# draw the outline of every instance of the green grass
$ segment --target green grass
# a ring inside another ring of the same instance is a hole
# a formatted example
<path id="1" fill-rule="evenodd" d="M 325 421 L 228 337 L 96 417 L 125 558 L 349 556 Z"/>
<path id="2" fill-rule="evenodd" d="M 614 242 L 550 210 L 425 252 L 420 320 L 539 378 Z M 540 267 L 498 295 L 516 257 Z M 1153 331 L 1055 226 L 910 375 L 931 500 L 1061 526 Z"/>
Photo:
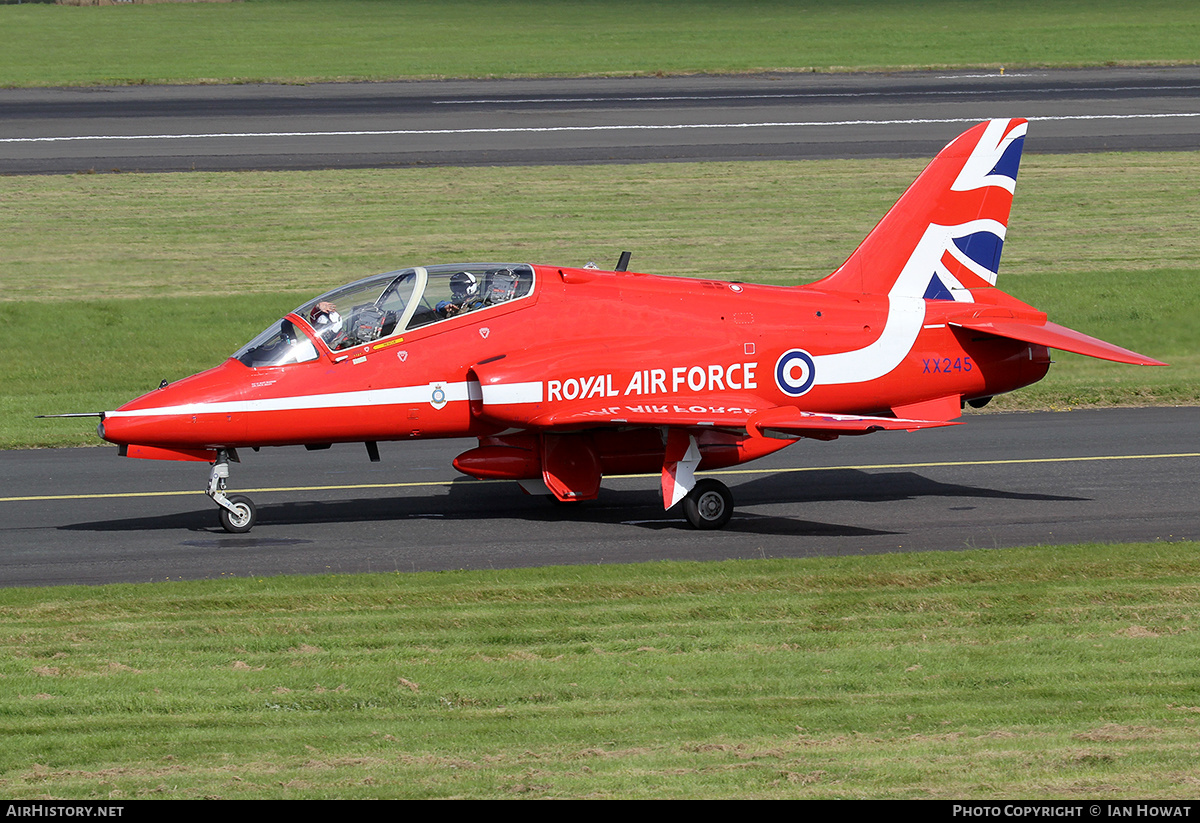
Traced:
<path id="1" fill-rule="evenodd" d="M 847 0 L 835 4 L 782 0 L 736 3 L 693 0 L 592 0 L 585 2 L 453 0 L 393 2 L 374 0 L 248 0 L 242 3 L 131 5 L 112 7 L 0 6 L 0 86 L 42 86 L 141 83 L 346 81 L 409 78 L 576 75 L 616 75 L 990 66 L 995 67 L 1195 64 L 1200 58 L 1200 7 L 1186 0 L 1147 0 L 1136 5 L 1114 0 L 928 0 L 916 4 L 881 0 Z"/>
<path id="2" fill-rule="evenodd" d="M 917 174 L 923 161 L 873 160 L 607 166 L 0 177 L 0 205 L 6 221 L 0 240 L 5 293 L 0 301 L 0 355 L 6 364 L 0 403 L 0 447 L 95 443 L 92 420 L 35 421 L 34 414 L 107 410 L 157 385 L 215 365 L 277 317 L 312 295 L 365 275 L 420 263 L 494 259 L 578 265 L 592 259 L 611 266 L 622 249 L 632 249 L 636 271 L 786 284 L 809 282 L 835 269 Z M 1165 360 L 1171 369 L 1135 368 L 1064 355 L 1044 383 L 1004 400 L 1008 407 L 1200 402 L 1200 233 L 1200 155 L 1192 153 L 1027 156 L 1016 196 L 1000 285 L 1065 324 Z"/>
<path id="3" fill-rule="evenodd" d="M 489 572 L 252 579 L 145 585 L 0 590 L 0 794 L 8 798 L 635 797 L 1194 798 L 1198 760 L 1200 555 L 1197 544 L 1147 544 L 719 563 L 670 563 Z"/>

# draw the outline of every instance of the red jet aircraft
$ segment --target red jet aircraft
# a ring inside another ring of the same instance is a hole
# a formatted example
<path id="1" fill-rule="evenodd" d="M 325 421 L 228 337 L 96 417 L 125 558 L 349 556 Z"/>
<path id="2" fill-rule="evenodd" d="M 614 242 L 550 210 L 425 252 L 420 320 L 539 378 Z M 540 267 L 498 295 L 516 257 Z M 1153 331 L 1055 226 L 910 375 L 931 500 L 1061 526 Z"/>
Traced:
<path id="1" fill-rule="evenodd" d="M 371 460 L 378 460 L 377 441 L 471 436 L 479 443 L 453 460 L 457 470 L 474 477 L 515 479 L 527 490 L 568 502 L 596 498 L 603 475 L 661 472 L 664 508 L 681 504 L 689 522 L 699 529 L 723 527 L 734 509 L 729 489 L 714 479 L 695 480 L 695 472 L 746 463 L 806 438 L 829 441 L 840 436 L 951 425 L 965 403 L 980 407 L 994 395 L 1035 383 L 1049 370 L 1049 347 L 1133 365 L 1163 363 L 1061 326 L 995 286 L 1027 123 L 1024 119 L 997 119 L 974 126 L 944 148 L 841 267 L 816 283 L 787 287 L 629 273 L 626 252 L 615 270 L 493 263 L 416 267 L 378 275 L 333 290 L 287 314 L 218 367 L 159 388 L 103 415 L 98 434 L 129 457 L 210 462 L 208 489 L 227 531 L 246 532 L 256 523 L 256 506 L 245 496 L 225 494 L 228 468 L 238 449 L 294 445 L 320 450 L 336 442 L 365 442 Z"/>

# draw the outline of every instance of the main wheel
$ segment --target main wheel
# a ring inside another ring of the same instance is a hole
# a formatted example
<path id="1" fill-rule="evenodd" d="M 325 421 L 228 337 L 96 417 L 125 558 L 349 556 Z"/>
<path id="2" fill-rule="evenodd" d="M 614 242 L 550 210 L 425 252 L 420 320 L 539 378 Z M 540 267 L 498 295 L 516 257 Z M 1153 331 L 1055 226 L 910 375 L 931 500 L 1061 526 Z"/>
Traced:
<path id="1" fill-rule="evenodd" d="M 698 481 L 683 501 L 683 509 L 686 517 L 691 526 L 697 529 L 708 530 L 722 528 L 731 518 L 734 506 L 731 492 L 722 482 L 709 478 Z"/>
<path id="2" fill-rule="evenodd" d="M 227 498 L 234 508 L 234 513 L 223 507 L 219 507 L 219 516 L 222 527 L 228 532 L 236 534 L 246 533 L 251 530 L 256 521 L 256 508 L 254 504 L 249 498 L 242 495 L 232 495 Z"/>

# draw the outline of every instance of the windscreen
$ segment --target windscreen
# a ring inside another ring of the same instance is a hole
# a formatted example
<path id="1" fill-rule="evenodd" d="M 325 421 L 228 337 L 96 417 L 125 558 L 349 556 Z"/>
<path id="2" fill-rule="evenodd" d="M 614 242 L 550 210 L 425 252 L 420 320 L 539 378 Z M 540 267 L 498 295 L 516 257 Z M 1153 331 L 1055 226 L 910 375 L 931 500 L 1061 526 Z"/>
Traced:
<path id="1" fill-rule="evenodd" d="M 318 352 L 312 341 L 289 320 L 283 319 L 267 329 L 232 356 L 250 368 L 277 366 L 309 361 L 317 359 Z"/>

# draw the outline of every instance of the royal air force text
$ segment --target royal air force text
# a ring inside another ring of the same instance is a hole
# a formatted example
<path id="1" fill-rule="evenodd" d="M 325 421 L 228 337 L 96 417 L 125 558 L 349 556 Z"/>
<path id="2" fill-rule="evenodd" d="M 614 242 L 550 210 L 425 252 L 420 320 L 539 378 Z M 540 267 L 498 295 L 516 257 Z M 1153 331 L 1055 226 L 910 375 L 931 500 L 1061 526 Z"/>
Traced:
<path id="1" fill-rule="evenodd" d="M 548 401 L 556 401 L 625 396 L 647 396 L 677 394 L 686 391 L 697 393 L 703 392 L 751 390 L 758 388 L 756 373 L 758 362 L 742 362 L 730 365 L 682 366 L 669 369 L 645 369 L 633 373 L 622 390 L 611 373 L 573 377 L 562 380 L 549 380 L 546 384 Z"/>

